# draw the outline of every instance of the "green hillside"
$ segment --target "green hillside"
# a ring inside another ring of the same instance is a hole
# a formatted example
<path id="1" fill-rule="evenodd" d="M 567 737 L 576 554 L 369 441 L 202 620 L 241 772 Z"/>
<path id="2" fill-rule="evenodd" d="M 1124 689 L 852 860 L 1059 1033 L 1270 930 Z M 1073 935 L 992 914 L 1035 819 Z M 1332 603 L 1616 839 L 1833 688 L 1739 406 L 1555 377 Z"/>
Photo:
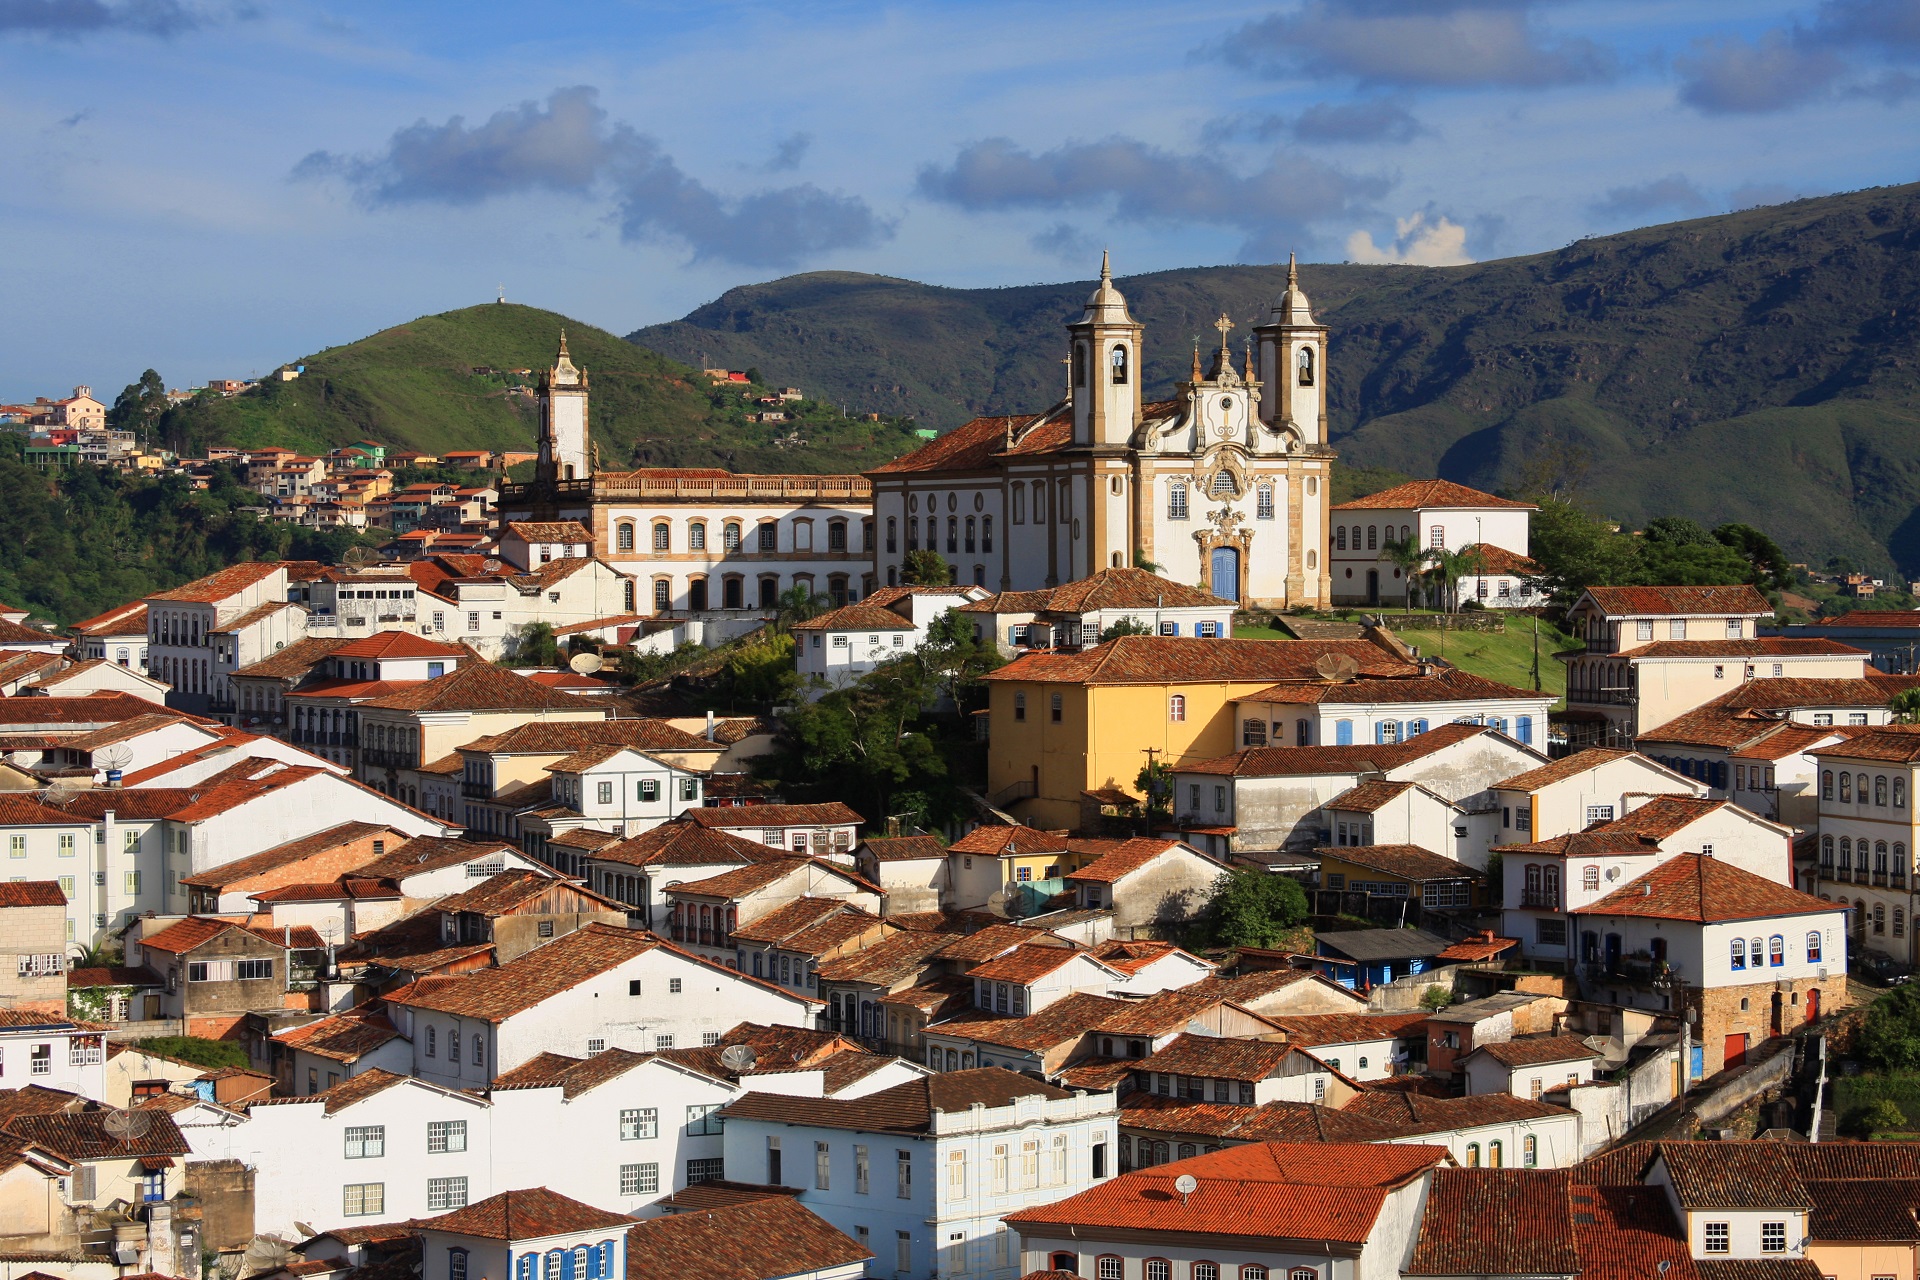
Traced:
<path id="1" fill-rule="evenodd" d="M 209 443 L 261 446 L 275 444 L 315 453 L 365 436 L 398 447 L 434 452 L 457 448 L 532 448 L 538 426 L 531 379 L 510 371 L 549 367 L 564 328 L 573 360 L 590 371 L 590 425 L 604 465 L 726 466 L 743 471 L 825 472 L 862 469 L 902 453 L 916 442 L 905 423 L 850 421 L 832 406 L 812 401 L 786 407 L 799 421 L 780 424 L 748 423 L 745 415 L 758 408 L 736 388 L 710 388 L 695 370 L 557 313 L 511 304 L 491 304 L 428 316 L 288 363 L 306 365 L 305 375 L 292 382 L 270 381 L 239 397 L 201 399 L 168 413 L 161 430 L 176 448 L 197 454 Z M 797 432 L 800 443 L 775 444 Z"/>
<path id="2" fill-rule="evenodd" d="M 1334 440 L 1348 463 L 1496 488 L 1573 479 L 1590 503 L 1633 526 L 1656 514 L 1686 515 L 1710 526 L 1737 520 L 1766 528 L 1797 558 L 1819 563 L 1836 554 L 1879 569 L 1920 569 L 1920 183 L 1813 199 L 1579 241 L 1560 251 L 1453 268 L 1305 265 L 1301 281 L 1332 332 L 1330 410 Z M 638 330 L 629 340 L 671 355 L 763 369 L 768 377 L 948 429 L 975 413 L 1041 406 L 1059 396 L 1064 321 L 1077 312 L 1092 282 L 962 291 L 849 273 L 815 273 L 733 290 L 679 321 Z M 1149 391 L 1164 391 L 1187 366 L 1191 341 L 1224 309 L 1246 333 L 1284 283 L 1283 266 L 1175 270 L 1121 280 L 1136 317 L 1146 325 Z"/>

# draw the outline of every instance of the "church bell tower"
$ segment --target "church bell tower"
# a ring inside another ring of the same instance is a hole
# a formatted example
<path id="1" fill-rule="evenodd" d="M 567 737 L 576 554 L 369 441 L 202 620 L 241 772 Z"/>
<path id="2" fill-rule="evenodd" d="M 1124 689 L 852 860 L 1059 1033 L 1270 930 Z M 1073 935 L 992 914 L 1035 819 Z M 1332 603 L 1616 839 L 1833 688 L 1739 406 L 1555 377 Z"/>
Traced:
<path id="1" fill-rule="evenodd" d="M 1131 317 L 1125 298 L 1112 282 L 1107 256 L 1104 252 L 1099 285 L 1086 303 L 1082 318 L 1068 325 L 1070 336 L 1070 391 L 1073 415 L 1073 443 L 1081 445 L 1128 445 L 1136 426 L 1142 405 L 1140 352 L 1143 327 Z"/>
<path id="2" fill-rule="evenodd" d="M 535 478 L 542 482 L 590 478 L 592 473 L 588 429 L 588 372 L 572 364 L 563 330 L 555 362 L 541 377 L 537 390 L 541 422 Z"/>
<path id="3" fill-rule="evenodd" d="M 1325 362 L 1328 330 L 1314 320 L 1308 299 L 1299 286 L 1296 262 L 1290 253 L 1287 288 L 1273 306 L 1267 322 L 1254 329 L 1259 348 L 1259 369 L 1270 391 L 1262 400 L 1260 412 L 1264 425 L 1275 431 L 1291 429 L 1303 445 L 1318 445 L 1326 443 Z"/>

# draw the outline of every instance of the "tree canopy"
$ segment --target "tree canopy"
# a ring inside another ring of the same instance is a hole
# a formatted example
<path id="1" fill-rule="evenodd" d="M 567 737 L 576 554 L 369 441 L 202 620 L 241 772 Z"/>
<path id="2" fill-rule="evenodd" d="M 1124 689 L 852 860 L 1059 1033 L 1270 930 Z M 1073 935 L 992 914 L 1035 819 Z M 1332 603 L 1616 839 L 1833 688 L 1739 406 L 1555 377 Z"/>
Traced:
<path id="1" fill-rule="evenodd" d="M 1305 889 L 1295 879 L 1258 868 L 1239 868 L 1224 873 L 1216 880 L 1202 917 L 1213 944 L 1224 946 L 1274 947 L 1284 941 L 1288 932 L 1302 923 L 1309 913 Z"/>
<path id="2" fill-rule="evenodd" d="M 1791 570 L 1780 547 L 1765 533 L 1747 524 L 1725 524 L 1710 531 L 1696 521 L 1681 517 L 1657 517 L 1637 536 L 1589 512 L 1569 498 L 1541 494 L 1531 526 L 1530 555 L 1541 567 L 1533 582 L 1561 603 L 1570 603 L 1585 587 L 1633 585 L 1727 585 L 1750 582 L 1764 590 L 1785 588 L 1791 580 Z"/>

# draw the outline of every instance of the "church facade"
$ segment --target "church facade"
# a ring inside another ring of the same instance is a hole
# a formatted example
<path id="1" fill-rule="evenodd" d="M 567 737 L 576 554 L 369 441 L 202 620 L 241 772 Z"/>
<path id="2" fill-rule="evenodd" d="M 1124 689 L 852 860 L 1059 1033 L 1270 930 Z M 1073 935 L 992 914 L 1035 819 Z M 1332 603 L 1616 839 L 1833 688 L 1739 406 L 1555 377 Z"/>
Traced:
<path id="1" fill-rule="evenodd" d="M 1142 333 L 1104 260 L 1100 281 L 1079 319 L 1069 323 L 1068 398 L 1041 413 L 979 418 L 904 457 L 867 473 L 872 482 L 876 582 L 894 584 L 907 552 L 933 549 L 950 562 L 957 581 L 1004 591 L 1049 588 L 1110 567 L 1138 565 L 1238 602 L 1272 607 L 1327 603 L 1331 593 L 1327 551 L 1330 466 L 1324 391 L 1327 329 L 1316 323 L 1291 263 L 1288 286 L 1254 334 L 1242 371 L 1235 371 L 1226 317 L 1218 323 L 1222 343 L 1205 373 L 1197 349 L 1191 371 L 1170 401 L 1143 401 Z"/>

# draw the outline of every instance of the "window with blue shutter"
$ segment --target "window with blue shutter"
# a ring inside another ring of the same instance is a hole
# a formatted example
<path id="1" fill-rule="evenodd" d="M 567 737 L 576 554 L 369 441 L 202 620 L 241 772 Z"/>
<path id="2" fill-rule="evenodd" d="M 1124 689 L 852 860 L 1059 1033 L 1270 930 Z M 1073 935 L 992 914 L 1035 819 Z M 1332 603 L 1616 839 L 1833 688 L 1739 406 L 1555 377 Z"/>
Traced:
<path id="1" fill-rule="evenodd" d="M 1389 727 L 1387 723 L 1383 722 L 1377 722 L 1375 728 L 1375 740 L 1376 744 L 1385 744 L 1389 739 Z"/>
<path id="2" fill-rule="evenodd" d="M 1521 716 L 1515 720 L 1517 740 L 1524 745 L 1531 745 L 1533 738 L 1533 722 L 1531 716 Z"/>
<path id="3" fill-rule="evenodd" d="M 614 1242 L 610 1240 L 600 1244 L 596 1251 L 599 1256 L 600 1269 L 599 1274 L 605 1280 L 610 1280 L 614 1275 Z"/>
<path id="4" fill-rule="evenodd" d="M 516 1280 L 537 1280 L 536 1271 L 537 1255 L 530 1253 L 525 1253 L 518 1257 L 515 1272 Z"/>
<path id="5" fill-rule="evenodd" d="M 1336 735 L 1336 745 L 1353 745 L 1353 722 L 1349 720 L 1338 720 L 1335 725 Z"/>

